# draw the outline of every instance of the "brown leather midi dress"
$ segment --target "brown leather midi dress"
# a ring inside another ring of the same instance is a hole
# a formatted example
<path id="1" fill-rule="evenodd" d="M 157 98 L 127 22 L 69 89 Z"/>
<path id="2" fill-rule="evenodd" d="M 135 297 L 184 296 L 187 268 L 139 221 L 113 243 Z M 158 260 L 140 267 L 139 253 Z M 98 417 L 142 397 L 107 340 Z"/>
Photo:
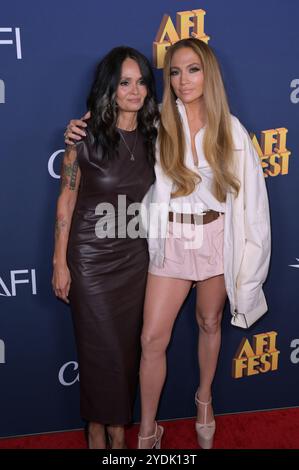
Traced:
<path id="1" fill-rule="evenodd" d="M 73 216 L 69 239 L 67 255 L 71 278 L 70 300 L 78 355 L 80 382 L 80 403 L 81 415 L 83 419 L 104 424 L 126 424 L 131 421 L 137 383 L 140 357 L 140 338 L 142 322 L 144 296 L 148 267 L 148 253 L 146 237 L 132 238 L 125 233 L 127 224 L 132 219 L 132 215 L 118 215 L 119 206 L 128 208 L 132 203 L 140 203 L 154 180 L 153 164 L 149 162 L 143 136 L 139 130 L 122 132 L 127 145 L 120 139 L 119 152 L 113 158 L 101 161 L 92 144 L 93 138 L 90 132 L 77 146 L 77 155 L 81 176 L 79 192 Z M 103 216 L 110 236 L 103 236 L 96 230 L 101 222 Z M 133 161 L 127 147 L 133 148 L 136 136 L 138 132 Z M 122 196 L 121 205 L 118 196 Z"/>

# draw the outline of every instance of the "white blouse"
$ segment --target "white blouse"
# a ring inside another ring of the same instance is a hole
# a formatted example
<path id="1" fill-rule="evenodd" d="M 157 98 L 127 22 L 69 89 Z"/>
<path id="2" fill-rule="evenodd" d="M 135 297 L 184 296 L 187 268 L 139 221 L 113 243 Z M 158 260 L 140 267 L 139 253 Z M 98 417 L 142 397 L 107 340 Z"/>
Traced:
<path id="1" fill-rule="evenodd" d="M 186 138 L 186 153 L 191 153 L 191 160 L 190 155 L 186 155 L 186 161 L 193 161 L 193 167 L 187 166 L 200 175 L 201 181 L 196 186 L 194 191 L 189 195 L 170 199 L 170 211 L 178 213 L 189 213 L 197 214 L 210 209 L 220 212 L 225 212 L 225 204 L 218 201 L 212 192 L 213 176 L 213 172 L 205 157 L 202 145 L 205 127 L 202 127 L 195 136 L 195 145 L 198 157 L 198 165 L 195 165 L 192 152 L 190 138 Z"/>

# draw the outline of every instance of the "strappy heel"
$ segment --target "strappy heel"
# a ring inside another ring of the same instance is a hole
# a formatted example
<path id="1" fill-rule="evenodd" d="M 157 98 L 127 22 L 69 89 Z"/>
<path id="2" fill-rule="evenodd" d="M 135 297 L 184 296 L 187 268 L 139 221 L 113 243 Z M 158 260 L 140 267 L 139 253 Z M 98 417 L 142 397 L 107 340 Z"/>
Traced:
<path id="1" fill-rule="evenodd" d="M 198 442 L 199 446 L 203 449 L 210 449 L 213 447 L 213 443 L 216 426 L 215 420 L 207 424 L 207 413 L 208 405 L 210 405 L 212 401 L 212 397 L 208 402 L 201 402 L 198 397 L 198 393 L 196 391 L 195 398 L 195 402 L 197 406 L 201 405 L 205 406 L 204 413 L 204 424 L 197 422 L 195 424 Z"/>
<path id="2" fill-rule="evenodd" d="M 160 425 L 157 424 L 157 422 L 155 422 L 155 432 L 153 435 L 144 437 L 139 434 L 138 435 L 138 449 L 141 449 L 141 445 L 142 441 L 152 439 L 154 439 L 153 446 L 152 444 L 151 449 L 161 449 L 161 440 L 164 432 L 164 428 Z"/>

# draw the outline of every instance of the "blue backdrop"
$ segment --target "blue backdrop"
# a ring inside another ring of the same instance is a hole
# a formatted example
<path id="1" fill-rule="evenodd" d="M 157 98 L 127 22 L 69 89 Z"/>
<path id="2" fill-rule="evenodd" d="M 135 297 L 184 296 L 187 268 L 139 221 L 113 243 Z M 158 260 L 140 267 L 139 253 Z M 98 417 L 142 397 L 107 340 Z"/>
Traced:
<path id="1" fill-rule="evenodd" d="M 220 60 L 232 110 L 251 133 L 260 155 L 270 198 L 273 240 L 273 252 L 270 273 L 265 289 L 270 312 L 248 331 L 232 328 L 228 308 L 223 319 L 223 338 L 220 361 L 214 385 L 214 406 L 216 414 L 298 406 L 299 338 L 298 296 L 299 262 L 298 178 L 299 118 L 298 24 L 299 4 L 292 0 L 254 0 L 241 2 L 236 0 L 215 0 L 140 2 L 136 0 L 101 2 L 97 0 L 52 2 L 2 0 L 0 21 L 0 69 L 1 233 L 0 298 L 0 437 L 83 427 L 79 414 L 79 387 L 74 339 L 69 308 L 53 296 L 51 286 L 53 238 L 56 199 L 59 191 L 58 176 L 63 148 L 63 131 L 70 118 L 79 117 L 86 112 L 85 101 L 96 63 L 112 47 L 123 44 L 138 48 L 153 61 L 152 48 L 164 14 L 168 15 L 176 28 L 176 13 L 201 9 L 205 10 L 204 31 Z M 168 356 L 169 372 L 159 412 L 160 419 L 195 416 L 194 394 L 198 380 L 196 353 L 197 343 L 197 329 L 194 317 L 194 296 L 191 292 L 177 321 Z M 162 89 L 162 70 L 155 69 L 160 98 Z M 137 398 L 134 419 L 139 420 L 139 403 Z"/>

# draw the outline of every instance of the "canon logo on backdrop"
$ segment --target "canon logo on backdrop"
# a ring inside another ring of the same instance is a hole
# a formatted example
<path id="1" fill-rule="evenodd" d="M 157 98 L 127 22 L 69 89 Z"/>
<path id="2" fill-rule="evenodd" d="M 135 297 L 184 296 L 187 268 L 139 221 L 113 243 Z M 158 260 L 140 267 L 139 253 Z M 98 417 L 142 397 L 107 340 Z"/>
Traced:
<path id="1" fill-rule="evenodd" d="M 57 156 L 60 154 L 65 152 L 65 149 L 60 149 L 62 150 L 55 151 L 50 157 L 48 163 L 48 171 L 51 177 L 58 179 L 60 178 L 60 174 L 55 173 L 54 167 L 54 163 Z"/>
<path id="2" fill-rule="evenodd" d="M 4 341 L 0 339 L 0 364 L 5 364 L 5 345 Z"/>
<path id="3" fill-rule="evenodd" d="M 11 46 L 11 45 L 15 46 L 16 50 L 17 59 L 22 59 L 21 37 L 20 27 L 11 28 L 13 27 L 0 27 L 0 32 L 1 36 L 0 42 L 0 46 Z"/>
<path id="4" fill-rule="evenodd" d="M 36 280 L 36 269 L 23 269 L 21 270 L 11 270 L 8 280 L 4 277 L 0 277 L 0 296 L 5 296 L 7 297 L 16 296 L 20 289 L 24 289 L 24 286 L 20 287 L 20 285 L 25 284 L 29 286 L 27 286 L 31 291 L 32 295 L 37 295 Z"/>
<path id="5" fill-rule="evenodd" d="M 4 81 L 0 79 L 0 104 L 4 104 L 5 102 L 5 85 Z"/>
<path id="6" fill-rule="evenodd" d="M 59 382 L 64 386 L 70 386 L 74 384 L 78 381 L 79 381 L 79 373 L 75 371 L 79 370 L 78 369 L 78 363 L 75 361 L 71 361 L 66 363 L 60 368 L 58 376 Z"/>

